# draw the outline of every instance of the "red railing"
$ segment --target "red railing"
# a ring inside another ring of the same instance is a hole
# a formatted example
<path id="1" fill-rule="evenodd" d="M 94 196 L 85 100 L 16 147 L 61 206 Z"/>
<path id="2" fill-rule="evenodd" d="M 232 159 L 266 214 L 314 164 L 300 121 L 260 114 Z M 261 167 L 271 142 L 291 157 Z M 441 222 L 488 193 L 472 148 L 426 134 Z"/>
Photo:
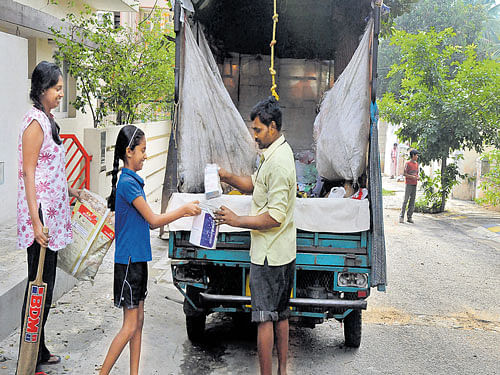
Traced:
<path id="1" fill-rule="evenodd" d="M 66 149 L 66 160 L 67 158 L 66 166 L 67 178 L 68 182 L 73 181 L 70 186 L 75 187 L 80 180 L 83 174 L 85 174 L 82 181 L 77 187 L 79 189 L 84 188 L 89 189 L 90 185 L 90 161 L 92 160 L 92 156 L 88 154 L 75 135 L 71 134 L 61 134 L 60 136 Z M 73 164 L 72 164 L 76 157 L 78 157 L 77 161 Z M 74 165 L 69 173 L 68 171 L 72 165 Z M 70 203 L 74 202 L 75 198 L 73 197 Z M 76 177 L 72 178 L 75 173 Z M 74 149 L 73 146 L 77 146 Z"/>

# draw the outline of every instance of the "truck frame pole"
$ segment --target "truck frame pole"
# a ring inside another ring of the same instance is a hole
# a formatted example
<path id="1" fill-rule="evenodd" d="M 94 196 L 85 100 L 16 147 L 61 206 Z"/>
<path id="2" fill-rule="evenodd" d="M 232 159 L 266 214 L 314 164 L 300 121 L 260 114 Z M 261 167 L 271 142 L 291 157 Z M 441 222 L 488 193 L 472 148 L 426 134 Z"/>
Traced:
<path id="1" fill-rule="evenodd" d="M 181 7 L 180 1 L 176 1 L 174 7 L 174 30 L 176 34 L 175 41 L 176 48 L 175 53 L 175 66 L 174 70 L 175 80 L 174 105 L 174 110 L 172 114 L 172 124 L 167 157 L 167 163 L 165 171 L 164 182 L 162 191 L 161 212 L 163 213 L 166 211 L 168 202 L 173 192 L 177 192 L 178 181 L 177 170 L 177 146 L 176 141 L 178 138 L 178 132 L 177 128 L 179 112 L 178 111 L 178 106 L 180 90 L 180 75 L 182 36 Z M 165 233 L 164 227 L 160 227 L 160 237 Z"/>

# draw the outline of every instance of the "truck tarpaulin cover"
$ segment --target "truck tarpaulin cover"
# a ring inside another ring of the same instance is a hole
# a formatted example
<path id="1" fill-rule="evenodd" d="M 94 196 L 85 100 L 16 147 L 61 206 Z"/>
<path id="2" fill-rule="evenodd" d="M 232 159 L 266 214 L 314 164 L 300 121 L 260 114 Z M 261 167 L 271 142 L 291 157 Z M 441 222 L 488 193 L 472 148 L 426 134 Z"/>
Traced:
<path id="1" fill-rule="evenodd" d="M 315 120 L 314 127 L 314 137 L 316 144 L 316 153 L 317 169 L 320 175 L 329 180 L 344 180 L 357 181 L 358 177 L 362 175 L 366 167 L 366 156 L 369 137 L 370 123 L 370 86 L 369 74 L 370 42 L 374 20 L 370 20 L 360 43 L 348 65 L 333 86 L 326 94 L 321 104 L 320 111 Z"/>
<path id="2" fill-rule="evenodd" d="M 378 290 L 384 290 L 387 283 L 386 260 L 386 254 L 384 228 L 383 206 L 382 193 L 382 185 L 379 148 L 378 141 L 378 111 L 376 102 L 371 104 L 370 108 L 371 115 L 370 152 L 369 179 L 371 218 L 372 236 L 372 250 L 371 259 L 372 263 L 371 276 L 371 286 L 380 288 Z"/>
<path id="3" fill-rule="evenodd" d="M 207 42 L 200 29 L 198 33 L 199 47 L 187 22 L 185 22 L 185 60 L 182 86 L 180 97 L 179 137 L 178 141 L 179 159 L 179 191 L 192 193 L 204 191 L 204 172 L 206 164 L 214 163 L 238 175 L 249 175 L 253 173 L 256 157 L 256 150 L 254 142 L 246 125 L 231 99 L 225 87 Z"/>

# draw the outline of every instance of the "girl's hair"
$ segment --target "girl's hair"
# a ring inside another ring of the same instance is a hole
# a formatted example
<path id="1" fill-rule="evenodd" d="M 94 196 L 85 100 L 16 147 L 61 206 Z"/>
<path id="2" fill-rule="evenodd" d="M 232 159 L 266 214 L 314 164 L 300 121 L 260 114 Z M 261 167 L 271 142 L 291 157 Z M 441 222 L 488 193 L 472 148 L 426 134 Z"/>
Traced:
<path id="1" fill-rule="evenodd" d="M 37 65 L 33 71 L 31 81 L 30 99 L 33 101 L 34 107 L 44 112 L 45 114 L 45 110 L 41 102 L 40 98 L 44 91 L 56 85 L 62 75 L 61 71 L 57 65 L 46 61 L 42 61 Z M 60 145 L 62 142 L 59 136 L 60 128 L 53 118 L 50 114 L 48 117 L 51 125 L 52 137 L 56 144 Z"/>
<path id="2" fill-rule="evenodd" d="M 108 199 L 108 208 L 115 212 L 116 189 L 117 177 L 119 169 L 119 162 L 120 158 L 124 163 L 125 161 L 126 150 L 128 146 L 132 151 L 140 143 L 144 136 L 144 132 L 140 129 L 133 125 L 127 125 L 122 128 L 118 134 L 115 146 L 114 155 L 113 167 L 112 174 L 112 190 L 111 194 Z"/>

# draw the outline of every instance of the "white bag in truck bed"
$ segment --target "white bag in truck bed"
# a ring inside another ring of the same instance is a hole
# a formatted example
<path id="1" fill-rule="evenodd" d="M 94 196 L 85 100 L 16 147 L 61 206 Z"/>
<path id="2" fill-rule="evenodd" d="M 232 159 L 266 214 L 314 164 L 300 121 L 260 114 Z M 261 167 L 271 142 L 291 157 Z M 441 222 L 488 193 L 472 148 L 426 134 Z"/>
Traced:
<path id="1" fill-rule="evenodd" d="M 316 166 L 320 175 L 329 180 L 342 180 L 357 181 L 366 168 L 366 159 L 370 125 L 370 82 L 369 78 L 370 60 L 370 39 L 372 32 L 373 21 L 370 19 L 363 37 L 351 60 L 334 85 L 326 94 L 321 104 L 320 111 L 314 122 L 314 137 L 316 144 Z"/>
<path id="2" fill-rule="evenodd" d="M 297 229 L 313 232 L 344 233 L 351 233 L 370 230 L 370 212 L 368 199 L 358 200 L 347 198 L 334 199 L 326 198 L 296 198 L 295 222 Z M 211 206 L 219 207 L 223 205 L 229 208 L 239 215 L 249 215 L 252 197 L 247 195 L 222 195 L 221 197 L 205 201 L 204 194 L 174 193 L 169 201 L 167 212 L 171 211 L 189 202 L 196 200 L 207 202 Z M 186 217 L 178 220 L 168 225 L 168 231 L 191 231 L 193 217 Z M 219 232 L 231 232 L 248 231 L 248 229 L 237 228 L 223 225 L 219 228 Z"/>
<path id="3" fill-rule="evenodd" d="M 224 85 L 216 64 L 201 29 L 198 34 L 200 46 L 199 47 L 188 23 L 185 23 L 184 71 L 180 96 L 178 134 L 178 166 L 179 190 L 183 192 L 204 192 L 204 172 L 206 164 L 217 164 L 227 170 L 239 175 L 249 175 L 253 173 L 256 157 L 256 145 L 243 119 L 235 106 Z"/>

